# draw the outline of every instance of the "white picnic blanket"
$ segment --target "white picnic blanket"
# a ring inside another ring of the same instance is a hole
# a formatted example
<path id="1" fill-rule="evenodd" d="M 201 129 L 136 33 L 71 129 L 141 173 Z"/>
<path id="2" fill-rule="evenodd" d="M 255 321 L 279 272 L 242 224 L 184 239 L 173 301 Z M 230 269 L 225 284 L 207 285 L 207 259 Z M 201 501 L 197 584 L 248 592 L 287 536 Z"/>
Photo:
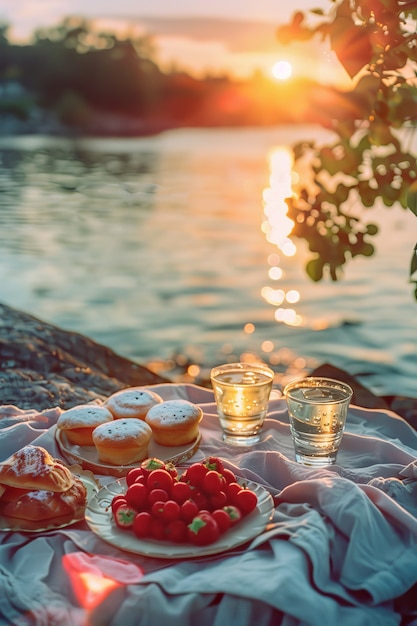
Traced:
<path id="1" fill-rule="evenodd" d="M 272 397 L 261 443 L 247 450 L 224 445 L 221 438 L 212 391 L 193 385 L 164 384 L 151 387 L 165 399 L 183 397 L 200 405 L 204 411 L 201 446 L 192 460 L 201 460 L 207 455 L 219 455 L 239 475 L 260 483 L 274 495 L 276 506 L 271 526 L 260 536 L 224 555 L 177 561 L 145 557 L 120 550 L 102 540 L 82 522 L 64 529 L 37 534 L 0 532 L 0 624 L 22 626 L 30 625 L 89 626 L 156 626 L 166 623 L 172 626 L 276 625 L 347 626 L 417 626 L 417 433 L 401 418 L 391 412 L 350 407 L 337 465 L 325 470 L 308 469 L 295 463 L 285 400 Z M 54 434 L 59 408 L 39 413 L 0 406 L 0 461 L 27 443 L 41 445 L 60 458 Z M 76 586 L 79 573 L 92 573 L 96 587 L 90 585 Z M 97 477 L 102 484 L 111 481 L 110 477 Z"/>

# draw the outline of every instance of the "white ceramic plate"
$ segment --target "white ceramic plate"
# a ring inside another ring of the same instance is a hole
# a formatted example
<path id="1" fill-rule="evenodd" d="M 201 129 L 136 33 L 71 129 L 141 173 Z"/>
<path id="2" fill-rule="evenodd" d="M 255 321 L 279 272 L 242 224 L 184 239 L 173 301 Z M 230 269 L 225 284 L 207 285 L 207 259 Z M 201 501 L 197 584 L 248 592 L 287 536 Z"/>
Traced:
<path id="1" fill-rule="evenodd" d="M 97 450 L 94 446 L 80 446 L 72 444 L 68 441 L 66 435 L 60 430 L 56 428 L 55 437 L 62 455 L 71 463 L 78 463 L 84 468 L 101 475 L 109 475 L 117 477 L 122 477 L 126 475 L 130 469 L 138 466 L 140 462 L 127 465 L 116 465 L 106 464 L 99 461 Z M 199 447 L 201 439 L 201 432 L 197 439 L 191 443 L 184 446 L 173 447 L 161 446 L 151 439 L 148 451 L 148 457 L 155 457 L 166 462 L 171 462 L 176 465 L 185 463 L 196 453 Z"/>
<path id="2" fill-rule="evenodd" d="M 83 513 L 64 524 L 56 525 L 52 522 L 36 529 L 37 530 L 21 528 L 16 519 L 16 523 L 11 526 L 9 522 L 8 522 L 0 516 L 0 531 L 13 531 L 29 533 L 38 532 L 43 532 L 57 529 L 67 527 L 73 524 L 84 520 L 84 515 Z M 87 501 L 97 494 L 99 487 L 90 471 L 85 471 L 79 466 L 73 466 L 69 468 L 75 476 L 81 479 L 87 490 Z"/>
<path id="3" fill-rule="evenodd" d="M 120 479 L 101 489 L 101 490 L 91 498 L 86 509 L 85 517 L 90 529 L 107 542 L 123 550 L 150 557 L 169 559 L 196 558 L 227 551 L 245 543 L 263 532 L 272 515 L 274 506 L 272 496 L 261 485 L 245 480 L 245 484 L 256 493 L 258 500 L 257 508 L 235 526 L 221 536 L 218 541 L 207 546 L 200 547 L 189 544 L 176 544 L 172 542 L 137 538 L 131 530 L 120 530 L 112 519 L 111 502 L 114 496 L 126 492 L 126 484 L 125 479 Z"/>

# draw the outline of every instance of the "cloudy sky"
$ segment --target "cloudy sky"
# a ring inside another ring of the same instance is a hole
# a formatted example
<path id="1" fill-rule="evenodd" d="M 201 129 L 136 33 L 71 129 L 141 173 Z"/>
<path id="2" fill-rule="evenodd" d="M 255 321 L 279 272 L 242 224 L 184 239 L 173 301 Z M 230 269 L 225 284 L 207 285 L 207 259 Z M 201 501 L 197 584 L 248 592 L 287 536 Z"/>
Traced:
<path id="1" fill-rule="evenodd" d="M 10 24 L 10 34 L 15 40 L 24 41 L 38 27 L 57 25 L 65 16 L 78 15 L 93 20 L 98 20 L 101 28 L 117 29 L 122 33 L 135 28 L 136 32 L 152 34 L 159 64 L 168 68 L 174 64 L 196 75 L 209 71 L 213 73 L 227 72 L 242 76 L 250 75 L 256 68 L 268 73 L 276 60 L 287 59 L 291 61 L 295 75 L 315 74 L 318 80 L 329 81 L 335 76 L 343 81 L 343 75 L 338 73 L 337 63 L 329 52 L 319 45 L 294 44 L 284 49 L 276 42 L 275 33 L 277 25 L 287 22 L 295 10 L 306 10 L 319 7 L 325 10 L 332 5 L 331 0 L 212 0 L 205 2 L 193 0 L 49 0 L 0 0 L 0 19 Z"/>

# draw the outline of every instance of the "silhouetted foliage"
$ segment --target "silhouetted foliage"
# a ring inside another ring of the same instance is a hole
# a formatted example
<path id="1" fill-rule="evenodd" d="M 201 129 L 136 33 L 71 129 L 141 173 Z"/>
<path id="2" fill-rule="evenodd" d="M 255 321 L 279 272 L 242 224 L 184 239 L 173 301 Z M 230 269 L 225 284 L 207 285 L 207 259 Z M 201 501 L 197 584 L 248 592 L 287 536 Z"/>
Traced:
<path id="1" fill-rule="evenodd" d="M 363 209 L 373 206 L 379 199 L 387 208 L 396 203 L 417 213 L 417 171 L 416 154 L 409 148 L 417 120 L 417 2 L 410 0 L 343 0 L 330 2 L 329 11 L 313 10 L 314 24 L 308 24 L 305 13 L 295 12 L 290 23 L 278 28 L 278 39 L 284 43 L 316 37 L 328 42 L 352 80 L 352 88 L 341 97 L 321 100 L 322 125 L 334 132 L 334 139 L 329 145 L 319 145 L 313 142 L 302 142 L 293 147 L 296 163 L 301 160 L 310 165 L 311 179 L 307 185 L 303 183 L 296 196 L 288 201 L 289 215 L 295 222 L 293 234 L 307 241 L 312 255 L 306 266 L 307 275 L 316 282 L 327 276 L 337 280 L 345 263 L 357 255 L 371 256 L 375 251 L 371 240 L 378 232 L 377 225 L 366 222 Z M 416 283 L 417 259 L 413 250 L 409 281 Z"/>

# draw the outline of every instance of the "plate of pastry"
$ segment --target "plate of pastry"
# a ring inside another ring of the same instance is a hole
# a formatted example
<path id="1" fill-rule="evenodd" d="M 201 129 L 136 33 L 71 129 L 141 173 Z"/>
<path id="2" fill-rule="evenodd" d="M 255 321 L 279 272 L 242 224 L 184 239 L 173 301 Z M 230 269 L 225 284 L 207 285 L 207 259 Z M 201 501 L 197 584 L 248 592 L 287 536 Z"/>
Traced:
<path id="1" fill-rule="evenodd" d="M 77 465 L 68 467 L 59 460 L 52 457 L 48 451 L 39 446 L 26 445 L 0 464 L 0 531 L 41 532 L 66 527 L 83 520 L 88 499 L 97 493 L 99 488 L 92 473 Z"/>
<path id="2" fill-rule="evenodd" d="M 132 468 L 136 467 L 141 463 L 140 459 L 131 463 L 124 463 L 112 464 L 100 461 L 96 446 L 79 446 L 70 443 L 62 431 L 56 430 L 55 434 L 61 455 L 71 463 L 78 464 L 96 474 L 119 477 L 125 476 Z M 147 449 L 147 453 L 143 455 L 142 460 L 149 457 L 155 457 L 166 462 L 171 462 L 175 465 L 182 464 L 193 457 L 199 448 L 201 437 L 200 432 L 196 439 L 186 445 L 170 447 L 162 446 L 151 440 Z"/>
<path id="3" fill-rule="evenodd" d="M 132 387 L 115 393 L 102 404 L 92 404 L 78 405 L 63 412 L 58 419 L 56 426 L 55 437 L 61 453 L 69 462 L 80 464 L 83 468 L 102 475 L 125 476 L 130 469 L 137 466 L 144 459 L 154 457 L 180 465 L 193 457 L 200 445 L 201 435 L 199 426 L 204 413 L 200 407 L 186 400 L 177 399 L 165 401 L 154 392 L 140 387 Z"/>
<path id="4" fill-rule="evenodd" d="M 137 538 L 131 529 L 125 530 L 117 527 L 112 515 L 111 504 L 113 497 L 126 492 L 126 478 L 120 478 L 99 490 L 89 501 L 86 509 L 85 518 L 90 529 L 106 542 L 122 550 L 133 553 L 155 558 L 170 559 L 198 558 L 231 550 L 249 541 L 264 531 L 273 514 L 274 508 L 273 498 L 269 492 L 261 485 L 246 479 L 243 481 L 247 487 L 255 492 L 257 496 L 257 505 L 255 509 L 223 534 L 213 543 L 203 546 L 198 546 L 186 543 L 177 543 L 149 538 L 143 539 Z"/>

